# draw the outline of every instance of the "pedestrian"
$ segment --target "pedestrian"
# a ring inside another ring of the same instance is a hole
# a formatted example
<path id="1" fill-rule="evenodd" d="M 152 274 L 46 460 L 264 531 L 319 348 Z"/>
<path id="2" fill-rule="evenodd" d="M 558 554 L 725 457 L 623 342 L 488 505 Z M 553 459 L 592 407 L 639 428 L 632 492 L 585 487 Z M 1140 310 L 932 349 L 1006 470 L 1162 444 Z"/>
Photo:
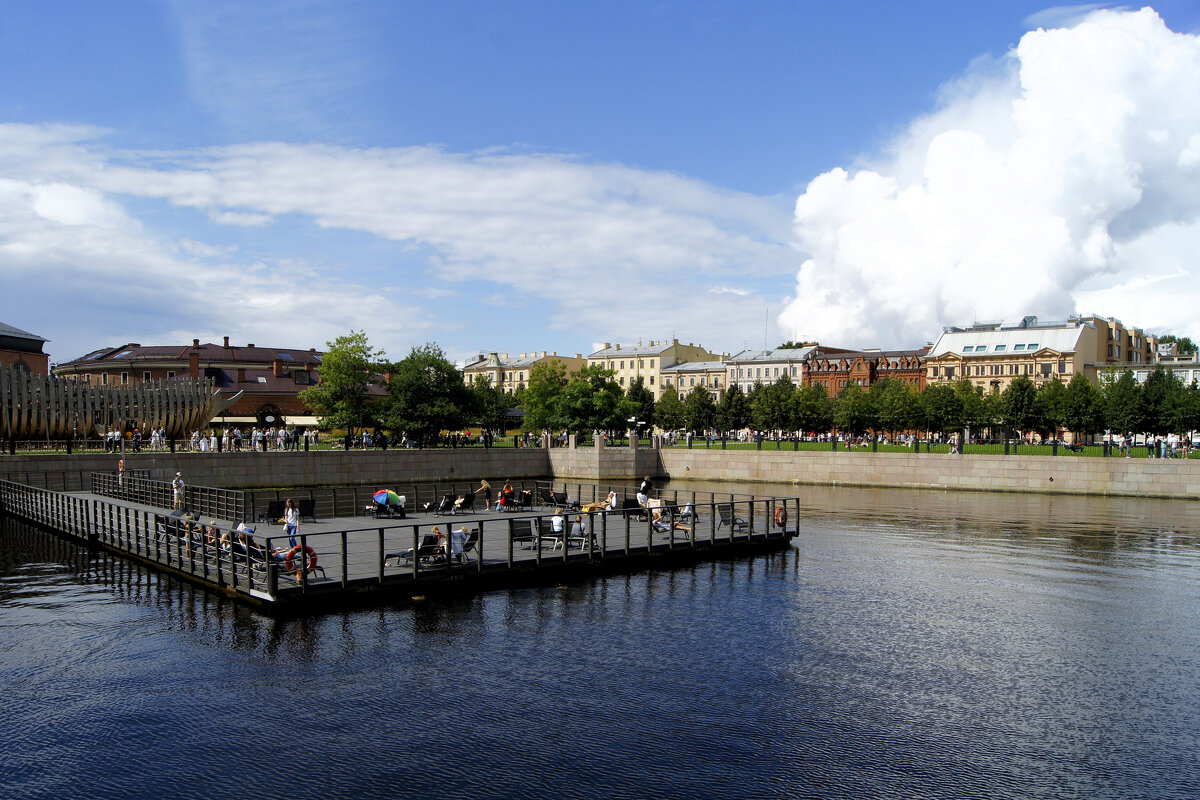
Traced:
<path id="1" fill-rule="evenodd" d="M 492 500 L 492 491 L 490 485 L 486 479 L 481 480 L 481 490 L 485 503 L 485 510 L 490 512 L 490 504 Z"/>
<path id="2" fill-rule="evenodd" d="M 119 487 L 123 487 L 123 480 L 125 468 L 125 463 L 123 458 L 120 458 L 118 464 L 118 483 Z"/>
<path id="3" fill-rule="evenodd" d="M 298 543 L 299 516 L 297 508 L 295 507 L 293 499 L 289 498 L 286 502 L 284 517 L 285 531 L 292 547 L 296 547 Z"/>
<path id="4" fill-rule="evenodd" d="M 182 479 L 180 472 L 177 472 L 172 482 L 173 504 L 174 509 L 183 509 L 184 503 L 185 485 Z"/>

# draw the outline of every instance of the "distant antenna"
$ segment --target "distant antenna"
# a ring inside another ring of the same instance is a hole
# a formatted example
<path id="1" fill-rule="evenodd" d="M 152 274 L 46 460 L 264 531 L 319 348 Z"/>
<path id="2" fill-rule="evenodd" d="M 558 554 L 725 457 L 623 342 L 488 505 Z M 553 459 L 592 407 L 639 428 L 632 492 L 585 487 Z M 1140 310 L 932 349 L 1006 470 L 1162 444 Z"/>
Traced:
<path id="1" fill-rule="evenodd" d="M 768 330 L 769 310 L 769 306 L 764 306 L 764 350 L 769 349 L 768 340 Z"/>

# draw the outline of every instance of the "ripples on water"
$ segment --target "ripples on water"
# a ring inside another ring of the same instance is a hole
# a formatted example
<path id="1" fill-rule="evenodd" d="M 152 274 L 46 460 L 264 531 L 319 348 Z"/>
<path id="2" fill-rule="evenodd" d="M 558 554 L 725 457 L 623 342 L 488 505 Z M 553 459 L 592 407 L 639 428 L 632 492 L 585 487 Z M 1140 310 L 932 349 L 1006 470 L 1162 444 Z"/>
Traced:
<path id="1" fill-rule="evenodd" d="M 1198 515 L 1187 503 L 922 492 L 805 489 L 804 534 L 789 553 L 580 584 L 289 620 L 272 620 L 177 582 L 8 521 L 0 538 L 0 675 L 7 695 L 1 709 L 0 789 L 5 797 L 249 796 L 254 797 L 988 797 L 1200 797 L 1196 611 L 1200 595 Z"/>

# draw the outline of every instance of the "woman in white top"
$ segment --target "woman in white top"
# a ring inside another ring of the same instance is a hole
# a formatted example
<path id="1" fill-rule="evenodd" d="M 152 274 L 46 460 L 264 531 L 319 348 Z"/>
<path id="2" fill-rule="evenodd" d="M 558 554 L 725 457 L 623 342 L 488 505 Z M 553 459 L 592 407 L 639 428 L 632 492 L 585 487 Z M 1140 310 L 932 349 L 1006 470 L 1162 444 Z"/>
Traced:
<path id="1" fill-rule="evenodd" d="M 299 517 L 298 510 L 295 506 L 293 501 L 290 497 L 286 502 L 284 514 L 285 531 L 288 536 L 291 546 L 295 547 L 298 543 L 298 539 Z"/>

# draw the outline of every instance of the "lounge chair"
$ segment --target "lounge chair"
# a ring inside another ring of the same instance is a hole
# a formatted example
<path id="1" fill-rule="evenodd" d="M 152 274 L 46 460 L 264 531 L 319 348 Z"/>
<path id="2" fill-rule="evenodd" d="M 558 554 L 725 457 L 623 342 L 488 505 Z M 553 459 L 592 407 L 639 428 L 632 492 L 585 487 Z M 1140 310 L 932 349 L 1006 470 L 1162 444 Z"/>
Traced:
<path id="1" fill-rule="evenodd" d="M 533 527 L 533 521 L 529 519 L 520 519 L 518 520 L 513 520 L 510 525 L 510 532 L 511 540 L 514 544 L 519 542 L 526 543 L 535 543 L 536 539 Z"/>
<path id="2" fill-rule="evenodd" d="M 556 504 L 553 492 L 547 488 L 538 488 L 538 497 L 541 507 L 555 506 Z"/>
<path id="3" fill-rule="evenodd" d="M 298 502 L 298 514 L 301 520 L 307 519 L 313 522 L 319 522 L 315 516 L 315 499 L 300 499 Z"/>
<path id="4" fill-rule="evenodd" d="M 399 561 L 402 559 L 411 564 L 414 558 L 420 561 L 427 561 L 443 556 L 443 550 L 438 537 L 431 533 L 426 533 L 415 552 L 412 548 L 396 553 L 389 553 L 384 556 L 384 566 L 400 566 Z M 394 560 L 395 565 L 387 563 Z"/>
<path id="5" fill-rule="evenodd" d="M 456 497 L 452 494 L 445 494 L 438 504 L 433 510 L 435 515 L 453 515 L 455 507 Z"/>
<path id="6" fill-rule="evenodd" d="M 717 510 L 719 518 L 717 527 L 719 528 L 724 525 L 728 525 L 734 531 L 748 528 L 748 523 L 743 519 L 735 515 L 732 504 L 728 503 L 726 504 L 717 504 Z"/>
<path id="7" fill-rule="evenodd" d="M 638 503 L 636 499 L 632 498 L 624 498 L 621 505 L 620 511 L 628 516 L 631 515 L 637 515 L 639 519 L 646 520 L 646 509 Z"/>
<path id="8" fill-rule="evenodd" d="M 475 513 L 474 505 L 475 499 L 475 491 L 469 491 L 454 501 L 454 509 L 458 512 L 466 512 Z"/>

